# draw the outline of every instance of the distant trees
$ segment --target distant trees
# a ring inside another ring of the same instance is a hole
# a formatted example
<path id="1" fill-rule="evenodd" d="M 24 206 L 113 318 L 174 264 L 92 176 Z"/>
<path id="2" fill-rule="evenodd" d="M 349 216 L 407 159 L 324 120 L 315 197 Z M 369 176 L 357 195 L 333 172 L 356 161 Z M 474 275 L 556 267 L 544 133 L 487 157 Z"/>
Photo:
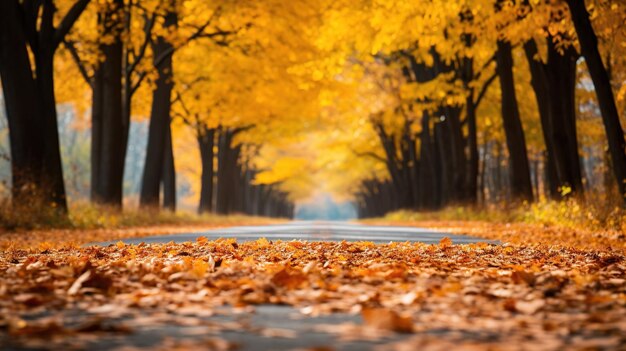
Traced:
<path id="1" fill-rule="evenodd" d="M 581 87 L 581 68 L 577 63 L 581 55 L 586 61 L 604 123 L 613 173 L 623 199 L 625 182 L 622 163 L 626 156 L 623 131 L 607 65 L 614 61 L 613 54 L 603 57 L 601 41 L 597 39 L 589 12 L 583 0 L 545 3 L 486 1 L 470 2 L 431 2 L 417 6 L 367 8 L 358 3 L 344 3 L 349 10 L 333 14 L 330 36 L 343 34 L 340 20 L 348 22 L 366 35 L 353 38 L 354 46 L 362 50 L 354 55 L 375 55 L 377 69 L 386 72 L 372 82 L 378 91 L 362 93 L 366 99 L 373 95 L 396 95 L 370 110 L 369 126 L 362 131 L 379 139 L 379 146 L 353 151 L 352 163 L 365 157 L 385 165 L 386 171 L 382 176 L 355 175 L 362 185 L 354 191 L 361 216 L 376 216 L 395 209 L 435 209 L 450 203 L 473 204 L 503 192 L 508 200 L 531 201 L 543 195 L 539 185 L 544 183 L 546 196 L 556 199 L 582 195 L 585 185 L 576 117 L 583 113 L 576 92 L 590 87 Z M 623 43 L 623 28 L 612 25 L 625 18 L 623 5 L 598 0 L 593 9 L 597 24 Z M 534 123 L 532 113 L 537 113 L 542 145 L 533 140 L 532 154 L 525 135 Z M 527 78 L 534 94 L 535 105 L 519 99 L 520 87 Z M 389 31 L 383 22 L 366 21 L 382 16 L 395 23 L 403 23 L 406 30 Z M 501 122 L 493 120 L 494 106 L 499 107 Z M 497 91 L 492 82 L 496 77 L 500 83 Z M 344 15 L 358 18 L 349 20 Z"/>
<path id="2" fill-rule="evenodd" d="M 141 205 L 148 208 L 158 207 L 161 189 L 163 193 L 163 206 L 171 211 L 176 209 L 176 178 L 172 134 L 172 91 L 175 83 L 173 57 L 177 50 L 195 40 L 208 39 L 216 49 L 227 44 L 226 37 L 250 25 L 250 21 L 260 16 L 253 11 L 267 11 L 261 6 L 242 3 L 238 13 L 228 4 L 205 5 L 193 0 L 152 1 L 112 0 L 90 4 L 89 0 L 36 2 L 11 0 L 2 2 L 0 18 L 0 70 L 9 121 L 14 203 L 39 199 L 65 212 L 67 207 L 57 130 L 53 59 L 57 48 L 61 47 L 69 52 L 84 80 L 91 89 L 91 198 L 92 202 L 122 207 L 124 166 L 134 96 L 142 86 L 153 86 L 149 139 L 140 199 Z M 245 211 L 269 215 L 290 215 L 290 206 L 285 193 L 277 190 L 257 191 L 265 185 L 252 185 L 254 171 L 240 164 L 238 151 L 242 146 L 233 144 L 232 139 L 216 143 L 199 137 L 204 153 L 207 143 L 211 144 L 208 155 L 204 154 L 204 164 L 211 168 L 204 178 L 205 189 L 200 212 L 213 211 L 217 206 L 221 213 Z M 253 210 L 243 205 L 244 199 L 250 199 L 252 192 L 238 187 L 254 189 L 254 197 L 261 199 Z M 211 136 L 223 140 L 229 128 Z M 177 24 L 179 15 L 183 15 L 183 24 L 179 30 Z M 213 188 L 218 189 L 219 199 L 214 199 Z M 89 13 L 83 21 L 77 20 L 85 12 Z M 78 31 L 69 33 L 77 21 Z M 214 180 L 214 167 L 218 169 L 219 176 Z M 218 154 L 213 154 L 213 145 L 218 145 Z M 221 18 L 223 12 L 230 16 L 228 20 Z M 233 198 L 235 190 L 240 198 Z"/>
<path id="3" fill-rule="evenodd" d="M 356 0 L 207 2 L 196 0 L 109 0 L 105 1 L 73 0 L 26 1 L 8 0 L 0 1 L 0 73 L 10 132 L 14 203 L 36 196 L 63 213 L 67 208 L 57 128 L 56 101 L 61 94 L 77 101 L 88 95 L 91 114 L 91 201 L 121 209 L 124 198 L 124 172 L 131 120 L 149 119 L 149 132 L 139 200 L 141 208 L 176 210 L 179 180 L 197 182 L 198 213 L 240 213 L 291 216 L 294 201 L 316 192 L 316 176 L 327 190 L 356 200 L 361 216 L 380 215 L 395 209 L 438 209 L 449 204 L 473 204 L 504 200 L 530 202 L 542 198 L 583 197 L 591 176 L 584 171 L 589 137 L 581 129 L 581 115 L 595 117 L 605 127 L 593 146 L 606 143 L 608 153 L 595 158 L 610 168 L 605 184 L 614 181 L 623 199 L 626 194 L 626 143 L 620 114 L 626 104 L 626 61 L 624 57 L 626 6 L 608 1 L 585 1 L 540 2 L 487 0 L 393 3 L 386 0 Z M 73 59 L 77 68 L 68 79 L 82 80 L 88 92 L 59 92 L 55 87 L 55 70 L 59 67 L 56 51 Z M 174 153 L 183 137 L 198 154 Z M 185 162 L 192 171 L 180 172 Z"/>

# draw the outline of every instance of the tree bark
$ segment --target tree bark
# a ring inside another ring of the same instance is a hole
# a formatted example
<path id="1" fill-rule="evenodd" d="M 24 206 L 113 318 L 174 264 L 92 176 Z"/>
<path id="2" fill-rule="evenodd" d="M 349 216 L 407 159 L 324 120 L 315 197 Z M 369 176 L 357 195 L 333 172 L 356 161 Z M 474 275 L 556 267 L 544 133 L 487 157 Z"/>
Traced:
<path id="1" fill-rule="evenodd" d="M 575 97 L 576 75 L 576 61 L 577 55 L 573 47 L 566 48 L 561 52 L 556 48 L 556 44 L 552 37 L 548 37 L 548 61 L 546 65 L 548 88 L 549 110 L 549 124 L 548 128 L 551 136 L 555 169 L 558 183 L 557 188 L 562 193 L 563 187 L 569 187 L 572 194 L 582 194 L 583 190 L 576 129 L 576 106 Z"/>
<path id="2" fill-rule="evenodd" d="M 510 43 L 498 40 L 496 56 L 497 70 L 500 82 L 502 98 L 502 112 L 503 124 L 511 165 L 511 192 L 514 198 L 528 201 L 532 201 L 533 195 L 525 138 L 520 118 L 519 110 L 516 95 L 513 74 L 513 66 L 512 49 Z"/>
<path id="3" fill-rule="evenodd" d="M 555 199 L 559 198 L 558 183 L 556 174 L 555 149 L 551 129 L 550 100 L 548 92 L 548 84 L 545 64 L 539 61 L 537 57 L 538 53 L 537 45 L 534 38 L 524 43 L 524 49 L 527 61 L 529 65 L 531 76 L 531 85 L 533 89 L 538 108 L 542 129 L 544 142 L 546 149 L 545 165 L 546 169 L 546 173 L 549 177 L 547 192 L 548 197 Z"/>
<path id="4" fill-rule="evenodd" d="M 198 210 L 200 214 L 213 212 L 213 195 L 214 173 L 214 147 L 215 129 L 210 129 L 203 125 L 199 130 L 197 137 L 200 150 L 202 167 L 200 200 Z"/>
<path id="5" fill-rule="evenodd" d="M 468 136 L 467 138 L 469 151 L 469 155 L 467 163 L 466 190 L 466 200 L 471 204 L 476 204 L 478 200 L 479 163 L 479 156 L 477 134 L 476 107 L 470 95 L 466 102 L 466 115 L 468 127 Z"/>
<path id="6" fill-rule="evenodd" d="M 172 141 L 171 124 L 168 123 L 167 126 L 165 147 L 162 179 L 163 195 L 163 208 L 171 212 L 176 212 L 176 175 Z"/>
<path id="7" fill-rule="evenodd" d="M 225 129 L 220 131 L 218 149 L 218 162 L 216 195 L 216 212 L 220 214 L 227 214 L 231 213 L 234 207 L 237 190 L 236 191 L 237 174 L 236 176 L 237 163 L 239 158 L 240 146 L 232 146 L 234 136 L 239 132 L 236 130 Z"/>
<path id="8" fill-rule="evenodd" d="M 35 55 L 36 59 L 36 65 L 37 83 L 39 91 L 39 100 L 42 123 L 35 128 L 43 128 L 44 149 L 42 167 L 41 182 L 44 186 L 44 199 L 49 200 L 51 204 L 63 212 L 67 212 L 67 204 L 61 157 L 57 123 L 57 115 L 54 88 L 54 75 L 53 64 L 54 48 L 47 46 L 51 43 L 41 43 L 40 53 Z"/>
<path id="9" fill-rule="evenodd" d="M 9 130 L 9 136 L 11 155 L 12 179 L 12 195 L 14 203 L 26 201 L 26 197 L 38 195 L 41 184 L 39 177 L 41 173 L 44 147 L 43 131 L 39 123 L 40 114 L 39 109 L 39 104 L 32 102 L 37 100 L 37 88 L 28 55 L 26 37 L 23 30 L 24 26 L 17 1 L 0 0 L 0 74 L 5 100 Z"/>
<path id="10" fill-rule="evenodd" d="M 585 4 L 584 0 L 567 0 L 572 18 L 580 44 L 582 53 L 584 57 L 594 85 L 607 136 L 613 167 L 613 171 L 616 178 L 619 190 L 622 197 L 622 204 L 626 207 L 626 143 L 624 137 L 624 132 L 620 122 L 619 116 L 612 90 L 608 73 L 600 55 L 598 47 L 598 41 L 590 20 Z"/>
<path id="11" fill-rule="evenodd" d="M 50 0 L 33 3 L 8 0 L 2 2 L 0 9 L 1 17 L 2 45 L 0 57 L 0 71 L 3 87 L 7 90 L 6 95 L 10 134 L 17 134 L 9 138 L 16 150 L 15 154 L 17 158 L 12 167 L 16 172 L 13 177 L 24 177 L 24 181 L 17 179 L 15 184 L 19 187 L 21 183 L 34 190 L 28 192 L 37 195 L 44 205 L 54 208 L 64 217 L 67 212 L 67 205 L 58 134 L 56 104 L 54 90 L 54 53 L 90 0 L 78 0 L 70 9 L 55 28 L 54 23 L 56 8 L 54 3 Z M 25 188 L 16 188 L 13 195 L 22 195 Z M 31 63 L 35 64 L 35 75 L 32 71 Z M 14 198 L 18 203 L 26 199 Z M 30 61 L 28 47 L 34 62 Z M 28 103 L 37 107 L 27 107 Z"/>
<path id="12" fill-rule="evenodd" d="M 124 0 L 115 0 L 99 17 L 99 26 L 102 30 L 101 37 L 113 38 L 111 41 L 100 45 L 100 50 L 104 57 L 104 61 L 100 64 L 95 73 L 93 84 L 92 126 L 92 187 L 91 196 L 93 202 L 104 204 L 121 208 L 123 197 L 123 176 L 127 133 L 123 132 L 125 128 L 122 115 L 122 74 L 123 46 L 120 26 L 123 16 Z"/>
<path id="13" fill-rule="evenodd" d="M 157 61 L 160 56 L 172 50 L 172 44 L 167 41 L 164 37 L 159 36 L 153 45 L 154 61 L 158 73 L 158 77 L 156 81 L 156 88 L 153 93 L 153 98 L 152 105 L 147 149 L 140 198 L 140 206 L 147 208 L 158 208 L 159 200 L 161 177 L 163 173 L 164 154 L 166 149 L 167 135 L 171 118 L 170 114 L 171 110 L 171 95 L 173 88 L 173 68 L 171 54 L 161 61 Z M 164 27 L 176 26 L 177 21 L 176 14 L 170 11 L 165 17 Z"/>
<path id="14" fill-rule="evenodd" d="M 423 111 L 421 125 L 422 123 L 422 130 L 420 140 L 420 158 L 421 166 L 419 170 L 419 177 L 421 178 L 419 191 L 420 195 L 420 205 L 428 209 L 435 209 L 437 206 L 437 199 L 439 198 L 437 190 L 440 179 L 436 177 L 436 170 L 434 148 L 433 142 L 431 137 L 430 122 L 430 116 L 428 111 Z"/>

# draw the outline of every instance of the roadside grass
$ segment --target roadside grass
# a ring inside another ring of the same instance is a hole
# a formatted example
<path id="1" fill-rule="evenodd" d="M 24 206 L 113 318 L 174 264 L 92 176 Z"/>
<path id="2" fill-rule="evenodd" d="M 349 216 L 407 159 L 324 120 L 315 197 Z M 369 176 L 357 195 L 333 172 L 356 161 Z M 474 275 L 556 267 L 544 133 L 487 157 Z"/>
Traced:
<path id="1" fill-rule="evenodd" d="M 550 201 L 544 200 L 530 204 L 509 204 L 503 203 L 484 206 L 450 206 L 438 211 L 417 211 L 403 210 L 392 212 L 382 218 L 391 221 L 430 221 L 434 220 L 449 221 L 481 221 L 493 223 L 518 223 L 535 224 L 547 226 L 555 226 L 573 229 L 626 231 L 626 211 L 612 201 L 605 202 L 597 200 L 582 201 L 577 199 L 570 199 L 562 201 Z"/>
<path id="2" fill-rule="evenodd" d="M 583 247 L 626 249 L 626 210 L 621 208 L 616 200 L 598 195 L 588 194 L 585 200 L 577 199 L 570 199 L 562 201 L 552 201 L 544 200 L 529 204 L 495 204 L 487 206 L 450 206 L 437 211 L 414 211 L 404 210 L 392 212 L 381 218 L 364 220 L 364 223 L 419 226 L 436 228 L 458 234 L 474 235 L 516 244 L 535 244 Z"/>
<path id="3" fill-rule="evenodd" d="M 54 229 L 119 229 L 137 227 L 169 225 L 221 225 L 238 224 L 251 221 L 256 223 L 263 222 L 271 222 L 266 218 L 235 214 L 226 216 L 213 214 L 198 214 L 186 211 L 173 212 L 164 210 L 154 211 L 127 206 L 122 211 L 114 207 L 98 205 L 85 201 L 72 202 L 69 206 L 69 216 L 59 216 L 57 209 L 43 206 L 35 201 L 15 207 L 6 200 L 0 200 L 0 232 Z"/>
<path id="4" fill-rule="evenodd" d="M 129 204 L 122 212 L 116 208 L 92 204 L 85 201 L 70 203 L 69 216 L 59 216 L 56 210 L 31 201 L 28 208 L 15 207 L 6 201 L 0 201 L 0 249 L 13 248 L 17 249 L 36 248 L 42 249 L 78 246 L 87 243 L 160 235 L 183 233 L 214 228 L 243 225 L 261 225 L 282 222 L 282 219 L 249 216 L 237 214 L 227 215 L 205 214 L 201 215 L 184 211 L 154 211 L 136 208 Z"/>

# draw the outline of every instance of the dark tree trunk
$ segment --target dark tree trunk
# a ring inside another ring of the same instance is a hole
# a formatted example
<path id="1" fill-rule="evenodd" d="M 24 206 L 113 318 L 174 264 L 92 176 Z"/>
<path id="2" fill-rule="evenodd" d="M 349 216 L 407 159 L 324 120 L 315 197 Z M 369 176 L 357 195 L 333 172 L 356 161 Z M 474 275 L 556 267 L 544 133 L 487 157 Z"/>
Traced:
<path id="1" fill-rule="evenodd" d="M 411 194 L 410 190 L 407 186 L 403 165 L 402 167 L 403 160 L 398 158 L 398 154 L 395 142 L 393 136 L 388 134 L 385 130 L 384 126 L 379 122 L 374 123 L 374 128 L 378 136 L 386 156 L 386 164 L 397 198 L 398 202 L 395 207 L 407 209 L 411 207 Z"/>
<path id="2" fill-rule="evenodd" d="M 589 15 L 586 9 L 584 0 L 567 0 L 572 18 L 580 44 L 582 53 L 585 59 L 590 74 L 593 81 L 598 102 L 602 115 L 609 146 L 609 151 L 611 155 L 613 170 L 622 199 L 622 204 L 626 207 L 626 143 L 624 139 L 624 132 L 620 122 L 619 116 L 606 67 L 605 67 L 598 49 L 598 41 L 590 20 Z"/>
<path id="3" fill-rule="evenodd" d="M 226 129 L 219 132 L 218 157 L 216 207 L 216 212 L 220 214 L 228 214 L 232 212 L 237 191 L 236 186 L 236 174 L 237 166 L 240 150 L 240 146 L 233 147 L 232 143 L 234 137 L 239 131 L 235 130 Z"/>
<path id="4" fill-rule="evenodd" d="M 549 176 L 549 181 L 548 196 L 553 199 L 559 198 L 558 186 L 558 182 L 556 178 L 555 148 L 550 127 L 551 126 L 550 115 L 550 100 L 548 92 L 548 84 L 546 68 L 544 64 L 537 59 L 538 51 L 536 43 L 533 39 L 524 43 L 524 49 L 530 69 L 531 77 L 531 82 L 536 100 L 541 123 L 546 151 L 546 159 L 545 163 L 546 171 Z"/>
<path id="5" fill-rule="evenodd" d="M 12 192 L 14 204 L 24 201 L 26 196 L 38 194 L 42 185 L 40 181 L 44 148 L 43 130 L 39 122 L 40 118 L 39 104 L 32 102 L 37 100 L 37 87 L 31 67 L 27 49 L 26 39 L 17 1 L 5 1 L 0 1 L 0 76 L 2 84 L 9 128 L 9 135 L 11 155 L 12 179 Z"/>
<path id="6" fill-rule="evenodd" d="M 91 193 L 92 201 L 121 208 L 123 196 L 123 175 L 125 156 L 126 134 L 122 114 L 122 72 L 123 46 L 120 25 L 122 17 L 123 0 L 115 0 L 99 18 L 99 26 L 102 30 L 101 37 L 113 38 L 109 43 L 101 44 L 100 49 L 104 59 L 95 72 L 93 85 L 92 126 L 92 188 Z"/>
<path id="7" fill-rule="evenodd" d="M 421 179 L 419 191 L 420 195 L 420 204 L 427 209 L 436 209 L 438 196 L 437 190 L 439 181 L 440 180 L 436 175 L 434 147 L 431 136 L 430 125 L 430 117 L 428 111 L 424 111 L 422 117 L 422 128 L 420 144 L 420 158 L 421 166 L 419 170 L 419 175 Z"/>
<path id="8" fill-rule="evenodd" d="M 54 79 L 53 64 L 54 48 L 41 44 L 40 51 L 36 58 L 36 69 L 40 100 L 39 100 L 42 122 L 37 128 L 43 128 L 44 147 L 41 184 L 45 185 L 44 199 L 47 199 L 63 212 L 67 212 L 67 205 L 58 133 L 56 104 L 54 90 Z"/>
<path id="9" fill-rule="evenodd" d="M 167 135 L 169 130 L 171 106 L 171 95 L 173 87 L 173 68 L 171 55 L 166 54 L 173 49 L 172 44 L 167 41 L 164 37 L 158 37 L 153 45 L 154 59 L 158 74 L 156 82 L 156 88 L 153 93 L 153 97 L 147 148 L 146 159 L 142 181 L 142 185 L 140 197 L 140 206 L 145 207 L 158 208 L 161 178 L 163 171 L 163 165 L 165 158 Z M 175 26 L 177 22 L 176 14 L 171 12 L 165 16 L 165 27 Z M 164 60 L 158 61 L 162 55 L 167 55 Z"/>
<path id="10" fill-rule="evenodd" d="M 445 139 L 448 144 L 445 148 L 447 155 L 446 159 L 448 163 L 446 171 L 448 175 L 448 181 L 446 187 L 447 196 L 446 202 L 450 201 L 459 202 L 464 200 L 466 192 L 466 188 L 467 158 L 465 152 L 465 142 L 463 135 L 462 126 L 460 120 L 461 109 L 459 107 L 446 105 L 441 108 L 441 112 L 445 118 L 442 122 L 445 128 Z M 433 49 L 434 66 L 437 73 L 448 73 L 454 70 L 454 66 L 443 61 L 437 53 Z"/>
<path id="11" fill-rule="evenodd" d="M 469 152 L 466 183 L 467 181 L 466 192 L 466 200 L 472 204 L 476 204 L 478 199 L 479 160 L 479 156 L 477 135 L 476 108 L 470 96 L 470 100 L 466 101 L 466 115 L 468 127 L 468 139 L 467 137 Z"/>
<path id="12" fill-rule="evenodd" d="M 527 154 L 525 137 L 520 118 L 514 83 L 512 49 L 510 43 L 502 41 L 498 41 L 496 54 L 497 70 L 500 82 L 502 99 L 502 115 L 504 128 L 511 166 L 511 193 L 514 198 L 523 200 L 532 201 L 533 197 L 532 185 L 530 178 L 530 169 Z"/>
<path id="13" fill-rule="evenodd" d="M 435 190 L 434 204 L 435 208 L 439 208 L 445 205 L 447 200 L 447 196 L 446 192 L 449 184 L 449 179 L 447 170 L 449 166 L 447 163 L 448 162 L 447 154 L 445 151 L 445 138 L 443 134 L 443 127 L 441 123 L 437 122 L 434 125 L 433 139 L 434 153 L 434 166 L 436 183 Z"/>
<path id="14" fill-rule="evenodd" d="M 479 101 L 474 101 L 474 89 L 471 83 L 475 80 L 474 65 L 474 59 L 468 56 L 463 58 L 461 69 L 461 75 L 464 87 L 467 91 L 467 95 L 465 104 L 466 120 L 468 128 L 467 143 L 468 152 L 467 161 L 463 199 L 470 204 L 476 204 L 477 200 L 479 165 L 479 156 L 477 134 L 476 112 Z M 474 35 L 470 33 L 466 33 L 461 36 L 465 45 L 468 49 L 472 47 L 476 39 Z M 472 25 L 474 17 L 471 11 L 465 11 L 461 13 L 461 21 L 468 25 Z"/>
<path id="15" fill-rule="evenodd" d="M 24 177 L 24 180 L 16 179 L 14 186 L 26 185 L 34 190 L 20 188 L 12 195 L 22 195 L 24 190 L 34 194 L 46 205 L 55 208 L 62 217 L 67 213 L 67 205 L 58 134 L 56 104 L 54 90 L 54 54 L 59 44 L 64 38 L 87 5 L 89 0 L 80 0 L 75 3 L 60 22 L 57 29 L 54 24 L 56 8 L 54 3 L 50 0 L 32 3 L 13 0 L 5 0 L 0 7 L 1 34 L 0 73 L 6 96 L 10 133 L 16 136 L 10 136 L 11 148 L 15 148 L 14 177 Z M 23 198 L 13 198 L 17 202 L 22 202 Z M 30 62 L 28 48 L 34 61 Z M 31 63 L 36 67 L 33 75 Z"/>
<path id="16" fill-rule="evenodd" d="M 466 191 L 467 159 L 465 152 L 463 133 L 461 127 L 460 116 L 461 110 L 457 107 L 448 106 L 444 108 L 445 114 L 445 125 L 447 126 L 450 146 L 450 161 L 451 167 L 449 170 L 451 175 L 450 200 L 456 202 L 462 202 L 465 198 Z"/>
<path id="17" fill-rule="evenodd" d="M 553 38 L 548 37 L 548 61 L 546 67 L 548 87 L 549 109 L 549 124 L 548 129 L 551 134 L 554 154 L 553 156 L 558 183 L 557 190 L 565 186 L 570 187 L 573 194 L 582 192 L 582 178 L 578 150 L 578 145 L 576 131 L 575 93 L 576 77 L 576 61 L 577 55 L 573 47 L 566 48 L 562 53 L 558 51 Z"/>
<path id="18" fill-rule="evenodd" d="M 90 197 L 92 202 L 99 202 L 101 198 L 101 168 L 102 140 L 103 118 L 103 67 L 101 65 L 95 69 L 92 81 L 92 87 L 91 138 L 90 163 L 91 167 L 90 190 Z"/>
<path id="19" fill-rule="evenodd" d="M 166 140 L 164 154 L 163 172 L 162 176 L 163 198 L 163 208 L 171 212 L 176 212 L 176 175 L 174 158 L 172 141 L 171 124 L 167 124 Z"/>
<path id="20" fill-rule="evenodd" d="M 437 159 L 436 167 L 438 172 L 437 177 L 440 181 L 438 183 L 438 194 L 439 196 L 437 206 L 440 207 L 447 205 L 453 198 L 452 192 L 454 191 L 454 165 L 453 146 L 451 142 L 450 129 L 445 119 L 435 123 L 434 132 L 434 136 L 437 147 L 436 159 Z"/>
<path id="21" fill-rule="evenodd" d="M 213 194 L 214 172 L 214 147 L 215 129 L 210 129 L 205 126 L 199 127 L 199 129 L 197 137 L 200 149 L 202 169 L 201 180 L 201 184 L 200 201 L 198 211 L 200 214 L 205 213 L 209 213 L 213 211 Z"/>
<path id="22" fill-rule="evenodd" d="M 40 15 L 35 18 L 39 25 L 36 37 L 31 39 L 31 47 L 35 64 L 35 80 L 37 87 L 36 102 L 30 102 L 39 104 L 39 120 L 36 128 L 42 128 L 43 146 L 43 156 L 40 181 L 43 190 L 41 194 L 45 203 L 50 203 L 63 212 L 67 212 L 67 206 L 57 124 L 57 115 L 54 88 L 54 73 L 53 64 L 54 54 L 58 45 L 55 37 L 57 33 L 53 25 L 55 8 L 52 2 L 44 1 L 40 10 Z"/>

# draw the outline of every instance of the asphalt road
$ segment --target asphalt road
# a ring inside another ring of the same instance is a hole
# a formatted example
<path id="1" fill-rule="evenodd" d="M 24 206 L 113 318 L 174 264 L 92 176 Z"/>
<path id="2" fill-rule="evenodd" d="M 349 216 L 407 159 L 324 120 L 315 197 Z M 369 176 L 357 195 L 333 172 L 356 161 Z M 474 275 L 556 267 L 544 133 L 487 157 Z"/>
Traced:
<path id="1" fill-rule="evenodd" d="M 298 221 L 283 224 L 260 226 L 243 226 L 201 231 L 191 233 L 126 239 L 122 241 L 128 244 L 151 243 L 166 243 L 172 241 L 178 243 L 194 241 L 200 236 L 204 236 L 210 239 L 225 238 L 235 238 L 239 241 L 255 240 L 263 237 L 269 240 L 284 240 L 333 241 L 370 241 L 378 243 L 387 243 L 391 241 L 404 242 L 422 242 L 430 244 L 438 243 L 443 237 L 448 237 L 456 244 L 463 244 L 481 242 L 496 243 L 493 241 L 472 236 L 456 235 L 431 229 L 413 227 L 391 226 L 377 226 L 346 222 Z M 98 244 L 107 245 L 116 242 L 106 242 Z"/>
<path id="2" fill-rule="evenodd" d="M 208 331 L 196 331 L 197 327 L 166 324 L 161 327 L 142 328 L 139 324 L 131 334 L 123 337 L 102 337 L 88 346 L 93 350 L 107 350 L 122 346 L 132 346 L 149 349 L 162 344 L 164 340 L 190 341 L 199 337 L 217 337 L 237 344 L 237 350 L 377 350 L 392 349 L 391 344 L 404 340 L 410 336 L 401 334 L 392 334 L 380 339 L 343 341 L 332 329 L 338 330 L 348 325 L 361 325 L 361 316 L 342 313 L 333 314 L 328 316 L 308 317 L 301 314 L 298 310 L 288 306 L 266 305 L 255 307 L 253 311 L 241 314 L 225 313 L 207 317 L 204 323 L 226 324 L 236 319 L 245 319 L 248 327 L 244 329 L 237 327 L 230 330 Z M 210 239 L 225 238 L 235 238 L 241 242 L 265 237 L 269 240 L 350 241 L 370 241 L 378 243 L 387 243 L 391 241 L 437 243 L 444 237 L 449 237 L 455 244 L 462 244 L 479 242 L 498 243 L 493 241 L 476 237 L 456 235 L 431 229 L 408 227 L 386 226 L 376 226 L 345 222 L 296 221 L 283 224 L 262 226 L 245 226 L 225 228 L 181 234 L 123 239 L 126 244 L 181 242 L 195 241 L 200 235 Z M 268 335 L 267 330 L 281 330 L 292 336 Z M 116 242 L 104 242 L 97 245 L 108 245 Z"/>

